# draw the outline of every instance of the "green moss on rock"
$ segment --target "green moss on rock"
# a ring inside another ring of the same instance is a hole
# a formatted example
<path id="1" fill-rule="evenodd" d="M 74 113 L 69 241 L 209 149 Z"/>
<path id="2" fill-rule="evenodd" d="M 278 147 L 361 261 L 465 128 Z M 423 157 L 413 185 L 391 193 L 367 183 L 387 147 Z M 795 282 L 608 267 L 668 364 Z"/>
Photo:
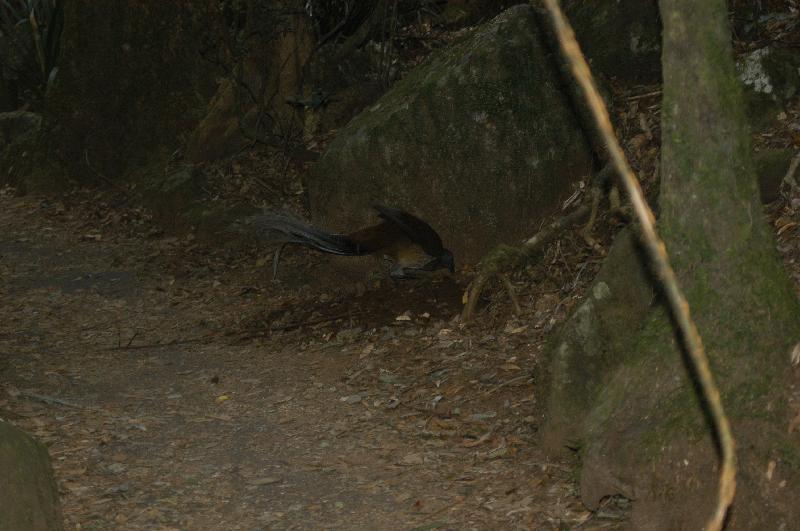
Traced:
<path id="1" fill-rule="evenodd" d="M 315 167 L 309 185 L 311 209 L 321 225 L 340 230 L 370 222 L 370 205 L 376 202 L 406 208 L 422 216 L 438 230 L 459 261 L 475 261 L 498 243 L 516 244 L 569 193 L 571 183 L 591 172 L 591 153 L 568 96 L 564 94 L 562 76 L 551 50 L 543 46 L 538 17 L 531 6 L 521 5 L 508 10 L 447 49 L 435 53 L 391 89 L 378 102 L 358 115 L 341 131 Z"/>
<path id="2" fill-rule="evenodd" d="M 57 490 L 48 453 L 44 446 L 22 431 L 0 419 L 0 479 L 0 529 L 6 530 L 45 531 L 57 531 L 63 529 Z"/>

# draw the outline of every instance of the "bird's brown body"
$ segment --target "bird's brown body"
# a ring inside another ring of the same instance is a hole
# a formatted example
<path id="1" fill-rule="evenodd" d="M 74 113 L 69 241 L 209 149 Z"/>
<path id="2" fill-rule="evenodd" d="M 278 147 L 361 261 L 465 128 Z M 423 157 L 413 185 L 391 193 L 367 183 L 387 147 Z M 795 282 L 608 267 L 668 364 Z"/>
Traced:
<path id="1" fill-rule="evenodd" d="M 391 264 L 390 275 L 394 278 L 407 278 L 416 276 L 418 272 L 445 268 L 454 271 L 453 255 L 442 245 L 441 237 L 426 222 L 406 212 L 381 206 L 375 206 L 382 220 L 378 223 L 347 234 L 331 234 L 312 227 L 295 218 L 283 215 L 267 214 L 251 218 L 254 225 L 260 230 L 281 235 L 279 241 L 285 245 L 291 243 L 303 245 L 327 253 L 351 256 L 364 255 L 371 255 L 388 260 Z M 280 248 L 276 254 L 275 267 L 276 274 L 280 252 Z"/>

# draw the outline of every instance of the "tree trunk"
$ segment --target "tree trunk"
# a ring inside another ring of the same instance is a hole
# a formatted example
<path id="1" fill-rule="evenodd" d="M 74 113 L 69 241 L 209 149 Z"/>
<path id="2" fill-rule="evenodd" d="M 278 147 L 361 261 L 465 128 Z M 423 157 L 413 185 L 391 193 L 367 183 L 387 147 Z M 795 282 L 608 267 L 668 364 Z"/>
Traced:
<path id="1" fill-rule="evenodd" d="M 798 340 L 800 308 L 761 211 L 739 83 L 735 76 L 725 2 L 721 0 L 661 0 L 663 43 L 662 168 L 660 229 L 708 351 L 738 445 L 740 467 L 739 486 L 728 528 L 777 528 L 800 520 L 800 506 L 790 493 L 800 477 L 800 440 L 786 433 L 791 414 L 787 404 L 791 383 L 790 349 Z M 596 280 L 592 297 L 580 307 L 551 346 L 550 396 L 544 438 L 551 449 L 566 444 L 580 449 L 582 460 L 581 484 L 583 497 L 589 508 L 597 506 L 603 497 L 618 494 L 635 500 L 632 516 L 634 527 L 651 529 L 700 528 L 713 509 L 717 476 L 715 442 L 683 360 L 679 341 L 663 305 L 640 311 L 647 297 L 634 252 L 620 253 L 618 248 L 631 245 L 621 238 L 610 256 L 623 256 L 614 267 L 605 267 Z M 622 290 L 619 278 L 630 274 L 639 279 Z"/>

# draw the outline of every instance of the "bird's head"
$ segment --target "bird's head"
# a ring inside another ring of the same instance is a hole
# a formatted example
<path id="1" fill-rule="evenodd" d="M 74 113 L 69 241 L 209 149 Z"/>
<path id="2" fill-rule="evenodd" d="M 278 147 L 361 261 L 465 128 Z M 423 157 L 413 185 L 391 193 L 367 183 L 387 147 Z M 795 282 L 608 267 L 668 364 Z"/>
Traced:
<path id="1" fill-rule="evenodd" d="M 439 263 L 440 267 L 448 269 L 451 273 L 455 273 L 455 264 L 453 255 L 448 249 L 443 249 L 439 257 Z"/>

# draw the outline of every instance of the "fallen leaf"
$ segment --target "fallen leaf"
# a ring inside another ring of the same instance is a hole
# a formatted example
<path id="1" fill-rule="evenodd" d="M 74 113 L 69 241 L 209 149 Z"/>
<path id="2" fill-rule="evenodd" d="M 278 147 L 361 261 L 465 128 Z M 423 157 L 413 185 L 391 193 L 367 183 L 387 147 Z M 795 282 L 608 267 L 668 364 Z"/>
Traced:
<path id="1" fill-rule="evenodd" d="M 788 428 L 788 433 L 790 434 L 794 432 L 799 426 L 800 428 L 800 412 L 799 410 L 797 414 L 790 422 Z"/>
<path id="2" fill-rule="evenodd" d="M 422 454 L 416 453 L 406 454 L 402 461 L 404 465 L 418 465 L 423 463 L 424 461 Z"/>
<path id="3" fill-rule="evenodd" d="M 255 486 L 271 485 L 272 484 L 278 483 L 282 481 L 282 479 L 278 477 L 272 477 L 268 476 L 266 477 L 262 477 L 249 480 L 248 484 Z"/>
<path id="4" fill-rule="evenodd" d="M 490 438 L 494 430 L 492 429 L 482 435 L 478 439 L 470 440 L 465 440 L 462 442 L 462 446 L 467 447 L 474 447 L 484 443 Z"/>
<path id="5" fill-rule="evenodd" d="M 793 222 L 785 224 L 778 229 L 777 234 L 779 236 L 785 231 L 798 225 L 796 222 Z"/>

